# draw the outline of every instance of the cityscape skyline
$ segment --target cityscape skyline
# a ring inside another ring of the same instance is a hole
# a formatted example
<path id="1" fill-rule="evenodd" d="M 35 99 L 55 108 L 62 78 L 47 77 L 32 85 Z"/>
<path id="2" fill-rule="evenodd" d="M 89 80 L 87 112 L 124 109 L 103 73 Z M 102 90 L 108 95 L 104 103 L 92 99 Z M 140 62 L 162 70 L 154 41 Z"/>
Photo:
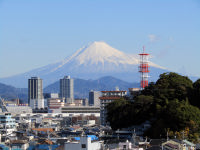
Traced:
<path id="1" fill-rule="evenodd" d="M 172 1 L 162 2 L 155 0 L 150 2 L 132 1 L 128 0 L 124 2 L 116 1 L 104 1 L 98 2 L 84 1 L 58 1 L 28 1 L 21 0 L 17 1 L 0 1 L 0 20 L 2 20 L 0 26 L 1 33 L 0 40 L 1 55 L 0 56 L 1 61 L 0 66 L 1 70 L 0 77 L 7 77 L 28 71 L 61 60 L 74 53 L 76 50 L 92 41 L 104 41 L 114 47 L 126 53 L 137 54 L 141 52 L 143 44 L 147 50 L 153 57 L 151 61 L 168 69 L 168 70 L 178 72 L 186 75 L 199 76 L 200 72 L 197 68 L 197 64 L 200 63 L 198 56 L 200 52 L 198 51 L 200 38 L 199 31 L 200 20 L 197 19 L 200 13 L 200 2 L 195 0 L 189 1 Z"/>

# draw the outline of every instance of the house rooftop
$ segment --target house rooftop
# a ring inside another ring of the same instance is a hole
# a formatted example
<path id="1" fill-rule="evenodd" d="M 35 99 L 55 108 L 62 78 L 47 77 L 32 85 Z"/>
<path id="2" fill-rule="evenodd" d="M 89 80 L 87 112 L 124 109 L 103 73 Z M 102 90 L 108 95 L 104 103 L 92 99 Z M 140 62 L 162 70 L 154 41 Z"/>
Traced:
<path id="1" fill-rule="evenodd" d="M 39 131 L 48 132 L 46 131 L 53 132 L 53 129 L 51 128 L 32 128 L 32 130 Z"/>

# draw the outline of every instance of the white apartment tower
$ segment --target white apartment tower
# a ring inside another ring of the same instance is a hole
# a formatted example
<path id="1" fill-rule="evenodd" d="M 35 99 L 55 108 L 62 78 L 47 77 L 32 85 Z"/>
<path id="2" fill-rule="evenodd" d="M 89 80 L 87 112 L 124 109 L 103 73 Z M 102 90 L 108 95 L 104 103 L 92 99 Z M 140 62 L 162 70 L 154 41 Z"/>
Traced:
<path id="1" fill-rule="evenodd" d="M 73 79 L 70 78 L 70 76 L 64 76 L 64 78 L 62 79 L 60 79 L 60 98 L 65 99 L 66 104 L 67 103 L 71 103 L 70 104 L 74 103 L 74 83 Z"/>

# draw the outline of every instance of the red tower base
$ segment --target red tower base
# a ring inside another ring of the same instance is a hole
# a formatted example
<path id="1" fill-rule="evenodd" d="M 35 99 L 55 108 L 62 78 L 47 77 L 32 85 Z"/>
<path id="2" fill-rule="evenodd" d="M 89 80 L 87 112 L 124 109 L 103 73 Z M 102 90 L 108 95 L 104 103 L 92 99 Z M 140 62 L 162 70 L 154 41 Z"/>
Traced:
<path id="1" fill-rule="evenodd" d="M 140 85 L 141 84 L 140 86 L 144 89 L 147 85 L 148 87 L 148 81 L 141 81 Z"/>

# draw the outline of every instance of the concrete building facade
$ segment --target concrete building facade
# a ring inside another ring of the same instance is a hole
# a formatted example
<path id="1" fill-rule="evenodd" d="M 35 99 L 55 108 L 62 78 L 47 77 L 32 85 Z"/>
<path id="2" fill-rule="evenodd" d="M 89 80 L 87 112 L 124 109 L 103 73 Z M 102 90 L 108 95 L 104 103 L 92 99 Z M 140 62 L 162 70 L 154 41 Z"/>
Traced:
<path id="1" fill-rule="evenodd" d="M 72 114 L 76 115 L 74 114 L 85 114 L 89 115 L 93 114 L 97 116 L 99 116 L 100 112 L 100 108 L 99 107 L 91 106 L 64 106 L 66 107 L 62 107 L 61 110 L 62 113 Z"/>
<path id="2" fill-rule="evenodd" d="M 99 98 L 100 96 L 100 92 L 98 91 L 93 91 L 93 90 L 89 92 L 89 105 L 92 106 L 100 106 L 100 102 Z"/>
<path id="3" fill-rule="evenodd" d="M 30 107 L 34 109 L 37 108 L 44 108 L 43 90 L 43 84 L 42 79 L 41 79 L 38 77 L 31 77 L 31 79 L 28 79 L 28 103 Z"/>
<path id="4" fill-rule="evenodd" d="M 64 99 L 62 98 L 64 98 L 66 103 L 74 103 L 74 80 L 69 77 L 71 76 L 66 76 L 62 79 L 60 79 L 60 98 Z"/>
<path id="5" fill-rule="evenodd" d="M 0 129 L 1 137 L 5 136 L 3 137 L 5 137 L 9 135 L 12 136 L 10 135 L 14 135 L 14 131 L 16 131 L 16 124 L 15 120 L 12 116 L 11 113 L 2 113 L 4 114 L 0 114 Z"/>
<path id="6" fill-rule="evenodd" d="M 92 142 L 91 138 L 86 136 L 82 136 L 81 138 L 80 136 L 80 141 L 78 142 L 66 142 L 64 148 L 64 150 L 100 150 L 101 148 L 101 143 L 98 141 Z"/>
<path id="7" fill-rule="evenodd" d="M 48 98 L 48 108 L 51 109 L 59 109 L 60 107 L 64 107 L 64 103 L 65 104 L 63 100 L 58 98 Z"/>

